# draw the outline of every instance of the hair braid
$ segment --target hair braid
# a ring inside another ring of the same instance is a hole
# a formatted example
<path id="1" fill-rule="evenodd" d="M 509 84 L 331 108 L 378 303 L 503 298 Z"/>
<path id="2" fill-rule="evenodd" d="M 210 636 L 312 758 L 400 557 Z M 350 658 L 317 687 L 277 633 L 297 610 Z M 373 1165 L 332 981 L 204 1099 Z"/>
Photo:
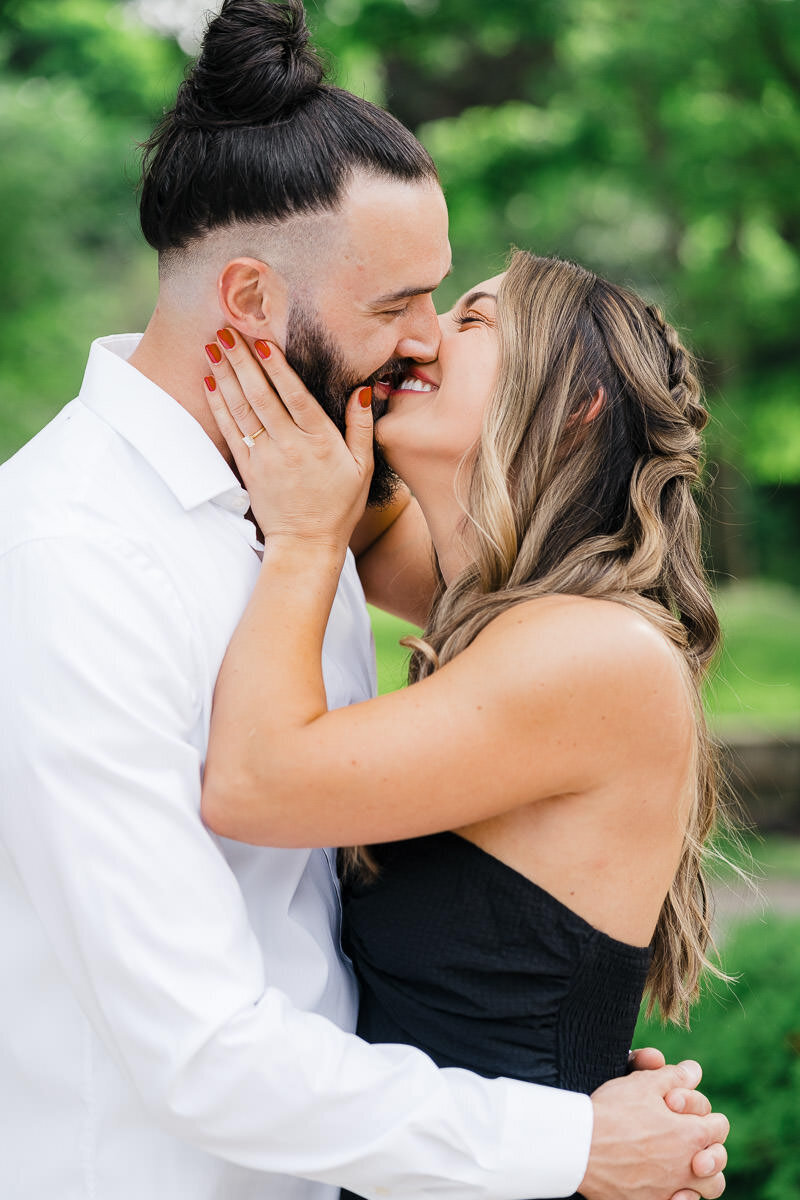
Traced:
<path id="1" fill-rule="evenodd" d="M 685 415 L 693 429 L 699 432 L 704 429 L 708 421 L 708 411 L 700 404 L 701 388 L 693 364 L 674 327 L 665 320 L 658 306 L 651 304 L 646 306 L 646 311 L 663 340 L 667 355 L 667 374 L 671 395 L 679 411 Z"/>

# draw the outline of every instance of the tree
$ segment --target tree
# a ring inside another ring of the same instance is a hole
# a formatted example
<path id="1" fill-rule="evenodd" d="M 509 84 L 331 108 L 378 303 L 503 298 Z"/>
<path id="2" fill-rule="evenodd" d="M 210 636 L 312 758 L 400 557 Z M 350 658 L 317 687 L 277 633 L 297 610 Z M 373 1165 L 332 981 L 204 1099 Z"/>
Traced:
<path id="1" fill-rule="evenodd" d="M 327 0 L 319 24 L 321 42 L 342 53 L 345 64 L 363 60 L 392 110 L 418 129 L 440 166 L 451 211 L 459 287 L 497 268 L 497 256 L 510 242 L 572 258 L 636 287 L 662 304 L 699 353 L 715 417 L 710 436 L 716 475 L 715 563 L 722 574 L 764 569 L 800 578 L 794 555 L 780 555 L 800 524 L 800 406 L 797 402 L 797 321 L 800 314 L 800 212 L 795 166 L 800 148 L 800 5 L 790 0 L 673 1 L 585 0 L 530 4 L 521 0 L 491 6 L 468 0 Z"/>
<path id="2" fill-rule="evenodd" d="M 159 37 L 108 0 L 68 0 L 55 6 L 35 0 L 4 0 L 0 6 L 0 158 L 10 168 L 0 173 L 0 204 L 7 234 L 1 247 L 4 286 L 0 299 L 0 353 L 4 362 L 0 417 L 0 459 L 23 443 L 77 388 L 90 337 L 141 322 L 149 309 L 153 291 L 151 259 L 137 231 L 135 205 L 136 147 L 174 91 L 186 60 L 173 41 Z"/>

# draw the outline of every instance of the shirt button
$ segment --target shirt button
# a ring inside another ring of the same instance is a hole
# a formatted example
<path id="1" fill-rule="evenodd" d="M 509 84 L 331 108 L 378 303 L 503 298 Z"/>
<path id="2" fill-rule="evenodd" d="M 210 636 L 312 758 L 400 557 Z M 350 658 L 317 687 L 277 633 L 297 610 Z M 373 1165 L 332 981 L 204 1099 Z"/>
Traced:
<path id="1" fill-rule="evenodd" d="M 244 515 L 249 509 L 249 499 L 246 494 L 239 491 L 232 491 L 220 497 L 218 501 L 219 505 L 228 511 L 240 515 Z"/>

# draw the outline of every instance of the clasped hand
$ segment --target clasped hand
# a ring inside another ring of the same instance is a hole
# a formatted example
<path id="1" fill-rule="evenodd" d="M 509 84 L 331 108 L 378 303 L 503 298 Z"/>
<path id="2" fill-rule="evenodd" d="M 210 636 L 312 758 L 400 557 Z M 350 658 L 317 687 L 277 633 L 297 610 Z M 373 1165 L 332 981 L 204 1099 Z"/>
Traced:
<path id="1" fill-rule="evenodd" d="M 249 495 L 253 513 L 267 541 L 287 539 L 321 543 L 343 551 L 364 511 L 373 469 L 371 388 L 359 388 L 350 397 L 346 412 L 346 432 L 344 438 L 289 365 L 279 347 L 261 340 L 255 344 L 261 361 L 257 361 L 239 333 L 226 328 L 218 332 L 218 342 L 206 348 L 213 373 L 204 379 L 209 406 Z"/>

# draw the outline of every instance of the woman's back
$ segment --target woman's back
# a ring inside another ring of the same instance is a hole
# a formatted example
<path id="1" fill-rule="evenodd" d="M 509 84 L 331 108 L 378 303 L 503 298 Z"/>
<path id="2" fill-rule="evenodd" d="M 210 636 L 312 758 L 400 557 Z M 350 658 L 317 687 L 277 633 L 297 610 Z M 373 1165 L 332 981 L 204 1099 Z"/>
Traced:
<path id="1" fill-rule="evenodd" d="M 362 990 L 358 1033 L 371 1042 L 405 1042 L 425 1050 L 440 1066 L 464 1066 L 486 1076 L 505 1075 L 588 1093 L 610 1078 L 624 1073 L 650 961 L 650 948 L 627 945 L 599 931 L 536 884 L 465 839 L 451 832 L 373 847 L 380 875 L 373 881 L 354 880 L 344 886 L 345 946 L 354 959 Z"/>

